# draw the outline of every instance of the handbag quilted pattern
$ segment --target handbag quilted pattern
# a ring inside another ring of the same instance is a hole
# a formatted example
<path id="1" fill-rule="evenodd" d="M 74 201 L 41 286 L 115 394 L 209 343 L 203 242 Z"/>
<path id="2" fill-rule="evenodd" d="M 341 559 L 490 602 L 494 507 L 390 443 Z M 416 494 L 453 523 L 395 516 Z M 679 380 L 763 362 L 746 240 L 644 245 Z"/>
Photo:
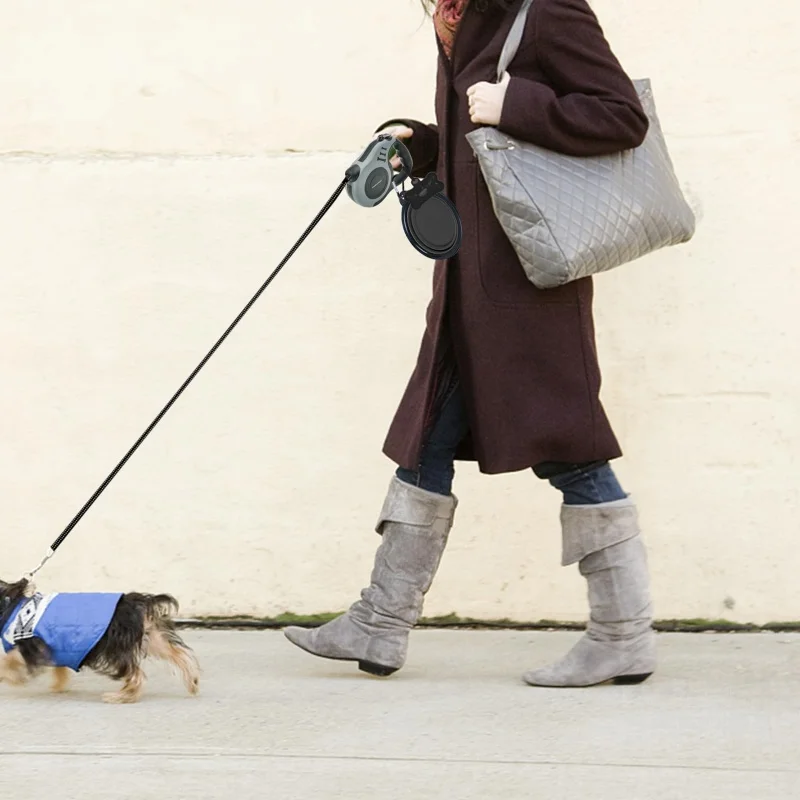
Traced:
<path id="1" fill-rule="evenodd" d="M 633 81 L 651 125 L 641 146 L 613 155 L 586 158 L 563 155 L 508 136 L 491 127 L 481 127 L 465 136 L 475 153 L 491 197 L 494 212 L 516 252 L 528 279 L 540 289 L 551 288 L 628 263 L 656 250 L 689 241 L 695 233 L 696 219 L 679 186 L 657 114 L 649 79 Z"/>

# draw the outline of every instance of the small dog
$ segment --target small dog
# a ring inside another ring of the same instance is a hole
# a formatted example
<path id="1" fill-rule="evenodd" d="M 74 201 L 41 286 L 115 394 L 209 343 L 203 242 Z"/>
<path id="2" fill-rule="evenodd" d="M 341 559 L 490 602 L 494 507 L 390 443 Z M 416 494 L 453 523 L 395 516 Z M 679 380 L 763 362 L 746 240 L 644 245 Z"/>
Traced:
<path id="1" fill-rule="evenodd" d="M 178 634 L 172 616 L 178 609 L 178 602 L 168 594 L 112 593 L 55 593 L 46 595 L 36 592 L 31 584 L 24 579 L 10 585 L 0 580 L 0 680 L 18 686 L 23 685 L 47 668 L 53 668 L 52 690 L 59 693 L 67 690 L 71 671 L 77 672 L 84 667 L 123 683 L 119 691 L 105 694 L 103 700 L 110 703 L 136 703 L 140 698 L 145 678 L 141 663 L 148 657 L 164 660 L 179 673 L 190 695 L 198 694 L 200 669 L 195 654 Z"/>

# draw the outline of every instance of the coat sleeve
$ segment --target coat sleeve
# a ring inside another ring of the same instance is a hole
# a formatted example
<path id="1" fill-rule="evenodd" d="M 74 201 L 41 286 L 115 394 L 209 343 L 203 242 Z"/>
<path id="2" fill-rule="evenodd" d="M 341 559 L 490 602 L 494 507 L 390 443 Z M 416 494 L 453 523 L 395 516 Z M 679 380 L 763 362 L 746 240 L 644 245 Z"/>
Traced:
<path id="1" fill-rule="evenodd" d="M 541 0 L 534 5 L 532 44 L 548 84 L 511 75 L 508 85 L 498 129 L 514 137 L 551 150 L 574 156 L 603 155 L 637 147 L 644 141 L 649 125 L 634 86 L 611 50 L 596 16 L 585 0 Z"/>
<path id="2" fill-rule="evenodd" d="M 434 170 L 437 162 L 439 149 L 439 133 L 437 124 L 427 124 L 417 120 L 396 118 L 386 121 L 376 128 L 375 134 L 388 128 L 399 125 L 404 125 L 412 129 L 413 135 L 405 142 L 410 152 L 413 163 L 412 176 L 417 177 L 423 177 L 430 171 Z"/>

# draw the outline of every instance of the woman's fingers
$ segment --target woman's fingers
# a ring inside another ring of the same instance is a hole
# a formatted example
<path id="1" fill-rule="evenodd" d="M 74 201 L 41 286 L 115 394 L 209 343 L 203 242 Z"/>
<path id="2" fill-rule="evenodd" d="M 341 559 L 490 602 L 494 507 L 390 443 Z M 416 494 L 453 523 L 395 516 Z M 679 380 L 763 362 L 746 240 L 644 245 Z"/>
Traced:
<path id="1" fill-rule="evenodd" d="M 410 138 L 413 134 L 413 130 L 406 126 L 397 126 L 384 129 L 380 133 L 384 135 L 391 135 L 401 139 L 405 139 Z"/>

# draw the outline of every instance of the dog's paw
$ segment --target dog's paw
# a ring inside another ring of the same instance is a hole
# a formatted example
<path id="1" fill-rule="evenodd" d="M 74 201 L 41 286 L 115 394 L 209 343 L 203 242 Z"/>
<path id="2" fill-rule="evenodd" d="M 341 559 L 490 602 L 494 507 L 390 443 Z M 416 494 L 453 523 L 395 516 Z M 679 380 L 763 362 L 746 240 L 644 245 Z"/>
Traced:
<path id="1" fill-rule="evenodd" d="M 23 670 L 9 670 L 0 675 L 0 683 L 5 683 L 11 686 L 18 687 L 24 686 L 28 681 L 28 677 Z"/>

